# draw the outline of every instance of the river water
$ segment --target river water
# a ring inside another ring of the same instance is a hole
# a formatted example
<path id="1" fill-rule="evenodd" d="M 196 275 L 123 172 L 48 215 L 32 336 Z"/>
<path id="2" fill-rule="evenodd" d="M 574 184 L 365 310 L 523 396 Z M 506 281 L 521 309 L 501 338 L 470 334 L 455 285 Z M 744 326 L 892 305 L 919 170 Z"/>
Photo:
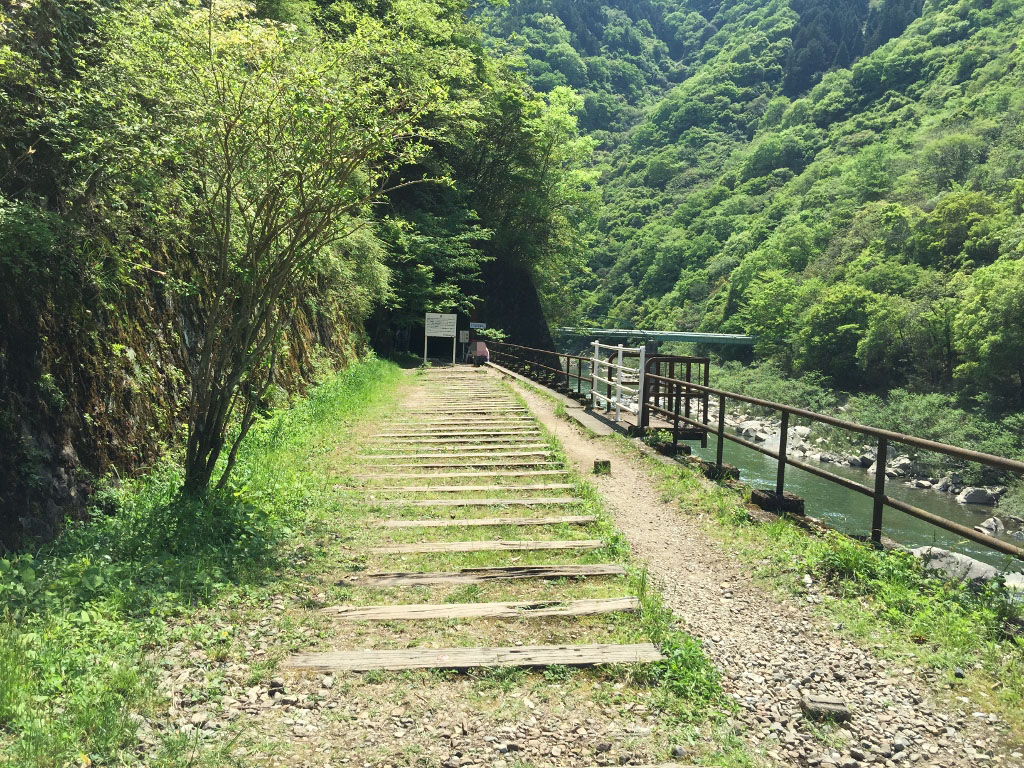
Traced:
<path id="1" fill-rule="evenodd" d="M 806 514 L 823 520 L 841 532 L 862 537 L 870 534 L 873 501 L 868 497 L 791 466 L 786 466 L 785 489 L 805 499 Z M 1024 563 L 978 544 L 964 540 L 951 533 L 899 511 L 886 507 L 883 518 L 883 534 L 907 547 L 932 545 L 962 553 L 1007 571 L 1023 571 Z M 997 507 L 959 504 L 952 494 L 910 487 L 898 478 L 888 478 L 886 484 L 886 494 L 953 521 L 972 527 L 996 513 Z M 740 468 L 740 480 L 751 487 L 774 489 L 777 469 L 776 460 L 726 439 L 723 460 Z M 875 477 L 863 469 L 829 463 L 821 465 L 825 469 L 873 488 Z M 709 434 L 708 447 L 703 449 L 694 443 L 693 454 L 714 461 L 718 438 Z"/>

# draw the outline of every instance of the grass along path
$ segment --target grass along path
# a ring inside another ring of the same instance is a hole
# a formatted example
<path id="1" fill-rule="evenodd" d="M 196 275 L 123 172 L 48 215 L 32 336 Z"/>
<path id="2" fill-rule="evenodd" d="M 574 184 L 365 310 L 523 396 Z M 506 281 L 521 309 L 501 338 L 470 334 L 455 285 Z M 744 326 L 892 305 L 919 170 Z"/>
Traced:
<path id="1" fill-rule="evenodd" d="M 1022 765 L 1021 702 L 1024 647 L 1013 629 L 1020 611 L 995 591 L 975 594 L 964 588 L 923 577 L 914 558 L 876 552 L 841 536 L 811 537 L 784 519 L 767 526 L 752 524 L 741 495 L 708 482 L 685 466 L 664 463 L 638 451 L 636 442 L 621 437 L 593 438 L 557 415 L 557 405 L 536 388 L 516 385 L 543 423 L 558 437 L 575 467 L 586 467 L 597 457 L 613 459 L 612 475 L 593 478 L 616 523 L 664 592 L 669 605 L 703 643 L 722 673 L 722 686 L 741 706 L 737 718 L 751 747 L 788 764 L 818 766 L 880 764 L 937 766 Z M 854 719 L 843 727 L 821 727 L 808 722 L 800 713 L 799 698 L 804 693 L 840 696 L 852 707 Z"/>
<path id="2" fill-rule="evenodd" d="M 378 486 L 381 464 L 353 461 L 375 435 L 396 427 L 396 407 L 421 391 L 442 389 L 431 373 L 403 372 L 391 364 L 370 360 L 328 380 L 289 410 L 278 412 L 253 429 L 242 450 L 234 487 L 204 504 L 184 505 L 175 498 L 181 474 L 171 463 L 98 499 L 104 511 L 40 552 L 0 560 L 4 613 L 0 622 L 0 764 L 28 768 L 58 766 L 317 766 L 581 765 L 665 761 L 676 747 L 692 763 L 751 765 L 741 746 L 724 726 L 717 676 L 697 644 L 681 633 L 614 530 L 594 489 L 563 467 L 561 448 L 542 430 L 552 459 L 543 466 L 412 468 L 400 483 L 466 483 L 465 475 L 488 477 L 487 484 L 572 484 L 558 493 L 584 499 L 542 513 L 596 516 L 596 524 L 556 526 L 551 537 L 602 539 L 601 551 L 372 554 L 370 546 L 406 540 L 406 531 L 376 528 L 381 520 L 539 514 L 539 510 L 511 507 L 452 510 L 378 506 L 361 497 L 362 489 Z M 654 641 L 668 661 L 577 670 L 566 668 L 476 670 L 468 673 L 434 670 L 325 674 L 284 671 L 281 663 L 294 654 L 333 648 L 385 649 L 575 643 L 637 643 Z M 413 621 L 351 621 L 330 608 L 421 603 L 441 605 L 604 600 L 636 598 L 642 610 L 574 616 L 432 618 Z M 516 565 L 613 563 L 627 567 L 628 575 L 579 579 L 522 579 L 396 587 L 360 583 L 368 571 L 436 571 L 512 562 Z M 524 538 L 520 526 L 498 526 L 487 537 Z M 485 427 L 476 417 L 457 416 L 467 428 Z M 439 540 L 464 540 L 447 529 Z M 414 538 L 433 542 L 433 528 Z"/>

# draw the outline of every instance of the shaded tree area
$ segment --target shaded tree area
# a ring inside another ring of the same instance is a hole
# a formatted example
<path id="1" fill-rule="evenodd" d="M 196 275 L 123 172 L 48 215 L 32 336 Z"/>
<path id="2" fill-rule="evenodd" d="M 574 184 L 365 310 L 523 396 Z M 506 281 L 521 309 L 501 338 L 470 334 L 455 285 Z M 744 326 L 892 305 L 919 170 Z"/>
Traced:
<path id="1" fill-rule="evenodd" d="M 534 274 L 569 270 L 578 233 L 582 181 L 575 166 L 591 145 L 578 139 L 574 114 L 581 105 L 566 91 L 537 94 L 510 63 L 486 49 L 462 2 L 410 0 L 381 4 L 287 0 L 250 5 L 219 1 L 202 7 L 131 0 L 37 0 L 0 11 L 0 407 L 4 525 L 9 544 L 24 534 L 50 537 L 66 511 L 78 509 L 111 466 L 131 471 L 180 446 L 189 494 L 228 486 L 237 446 L 264 410 L 382 340 L 390 348 L 397 331 L 431 311 L 467 311 L 478 303 L 483 265 L 510 260 L 529 285 Z"/>

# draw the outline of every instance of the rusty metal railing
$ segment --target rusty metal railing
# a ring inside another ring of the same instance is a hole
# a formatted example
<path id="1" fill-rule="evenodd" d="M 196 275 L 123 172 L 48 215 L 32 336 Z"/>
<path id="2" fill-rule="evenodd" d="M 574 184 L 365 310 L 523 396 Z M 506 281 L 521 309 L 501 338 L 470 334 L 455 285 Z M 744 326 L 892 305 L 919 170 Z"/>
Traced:
<path id="1" fill-rule="evenodd" d="M 572 379 L 576 382 L 575 394 L 582 395 L 582 386 L 585 381 L 593 388 L 593 374 L 583 376 L 584 365 L 591 362 L 589 357 L 578 356 L 503 342 L 491 342 L 487 344 L 493 358 L 507 367 L 531 378 L 549 378 L 545 383 L 558 385 L 564 377 L 566 391 L 572 392 Z M 548 372 L 549 376 L 531 376 L 531 368 Z M 576 373 L 572 373 L 572 361 L 576 361 Z M 564 370 L 561 364 L 565 361 Z"/>
<path id="2" fill-rule="evenodd" d="M 780 499 L 783 495 L 786 465 L 795 467 L 869 497 L 874 501 L 870 538 L 877 546 L 881 543 L 884 507 L 890 507 L 999 552 L 1024 560 L 1024 549 L 889 496 L 885 492 L 887 458 L 889 444 L 897 442 L 924 450 L 982 464 L 986 466 L 1024 476 L 1024 462 L 844 420 L 796 407 L 648 373 L 647 379 L 684 390 L 691 390 L 718 398 L 717 427 L 705 427 L 718 437 L 716 470 L 722 472 L 724 438 L 775 459 L 778 463 L 775 493 Z M 822 423 L 872 437 L 877 441 L 874 488 L 787 456 L 787 445 L 790 416 Z M 734 400 L 781 413 L 779 451 L 774 451 L 725 431 L 726 400 Z M 679 420 L 702 427 L 706 425 L 681 415 Z"/>

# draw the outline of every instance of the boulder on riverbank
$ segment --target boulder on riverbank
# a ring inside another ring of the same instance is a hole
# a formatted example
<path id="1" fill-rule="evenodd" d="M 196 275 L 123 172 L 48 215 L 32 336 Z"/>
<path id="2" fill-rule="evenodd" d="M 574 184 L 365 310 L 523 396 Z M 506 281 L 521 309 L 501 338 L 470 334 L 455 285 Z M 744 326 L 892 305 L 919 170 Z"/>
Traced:
<path id="1" fill-rule="evenodd" d="M 1003 521 L 996 517 L 991 517 L 974 527 L 974 530 L 993 536 L 1004 532 L 1006 528 Z"/>
<path id="2" fill-rule="evenodd" d="M 980 585 L 997 577 L 1000 572 L 994 567 L 963 554 L 952 552 L 935 546 L 924 546 L 912 550 L 912 554 L 922 561 L 924 568 L 946 578 L 957 581 L 964 581 L 974 585 Z M 1016 590 L 1024 590 L 1024 574 L 1007 572 L 1004 576 L 1006 586 Z"/>
<path id="3" fill-rule="evenodd" d="M 993 505 L 997 503 L 999 499 L 998 495 L 992 493 L 989 489 L 981 487 L 965 487 L 959 494 L 956 499 L 959 504 L 970 504 Z"/>

